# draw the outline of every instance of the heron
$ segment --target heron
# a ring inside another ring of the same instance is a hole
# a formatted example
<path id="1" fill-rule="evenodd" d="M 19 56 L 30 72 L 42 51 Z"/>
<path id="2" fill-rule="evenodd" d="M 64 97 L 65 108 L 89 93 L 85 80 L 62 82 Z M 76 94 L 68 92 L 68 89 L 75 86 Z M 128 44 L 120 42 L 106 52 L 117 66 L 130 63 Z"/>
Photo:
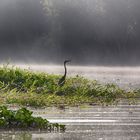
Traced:
<path id="1" fill-rule="evenodd" d="M 67 76 L 67 71 L 66 64 L 69 62 L 71 62 L 71 60 L 66 60 L 64 61 L 64 65 L 65 73 L 64 74 L 60 79 L 58 83 L 59 86 L 63 86 L 65 84 L 66 74 Z"/>

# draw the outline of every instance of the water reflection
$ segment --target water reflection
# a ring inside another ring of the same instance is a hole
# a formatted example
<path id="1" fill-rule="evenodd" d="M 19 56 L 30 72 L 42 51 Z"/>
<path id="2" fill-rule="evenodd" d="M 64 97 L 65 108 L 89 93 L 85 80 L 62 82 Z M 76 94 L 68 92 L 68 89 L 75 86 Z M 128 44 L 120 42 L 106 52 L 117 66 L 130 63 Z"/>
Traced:
<path id="1" fill-rule="evenodd" d="M 106 127 L 97 126 L 88 127 L 90 126 L 85 126 L 86 129 L 84 130 L 78 130 L 82 127 L 80 126 L 76 128 L 78 129 L 73 129 L 73 131 L 71 131 L 64 133 L 56 133 L 38 132 L 11 132 L 7 133 L 1 132 L 0 135 L 0 139 L 3 140 L 139 140 L 140 136 L 140 132 L 139 131 L 140 127 L 137 127 L 137 129 L 133 127 L 131 129 L 130 127 L 118 126 L 114 129 L 114 127 L 110 126 Z M 97 127 L 97 129 L 95 128 Z"/>
<path id="2" fill-rule="evenodd" d="M 8 131 L 10 132 L 6 132 L 2 131 L 4 132 L 0 132 L 0 139 L 3 140 L 32 140 L 32 134 L 29 132 L 12 132 Z"/>
<path id="3" fill-rule="evenodd" d="M 74 107 L 66 108 L 65 110 L 61 110 L 57 108 L 36 109 L 32 109 L 34 116 L 42 116 L 43 118 L 47 118 L 52 122 L 56 122 L 66 124 L 66 131 L 65 133 L 61 133 L 53 132 L 52 133 L 36 131 L 25 132 L 21 131 L 12 132 L 0 132 L 0 140 L 139 140 L 140 138 L 140 105 L 140 101 L 137 102 L 137 105 L 129 105 L 128 102 L 122 101 L 124 102 L 120 102 L 118 106 L 112 106 L 106 107 L 94 106 L 78 107 Z"/>

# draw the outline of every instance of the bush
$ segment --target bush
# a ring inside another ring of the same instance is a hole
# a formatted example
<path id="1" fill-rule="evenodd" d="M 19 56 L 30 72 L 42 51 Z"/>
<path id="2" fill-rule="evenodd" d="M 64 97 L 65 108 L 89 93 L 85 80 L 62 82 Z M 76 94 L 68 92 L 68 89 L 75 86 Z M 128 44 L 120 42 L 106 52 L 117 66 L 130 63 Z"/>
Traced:
<path id="1" fill-rule="evenodd" d="M 65 131 L 65 125 L 54 124 L 48 123 L 50 122 L 46 119 L 44 119 L 40 117 L 34 117 L 32 116 L 32 112 L 26 109 L 27 108 L 22 108 L 16 111 L 9 110 L 6 106 L 0 106 L 0 128 L 3 129 L 7 129 L 5 128 L 11 129 L 9 128 L 16 129 L 37 129 L 53 131 L 57 129 L 59 132 L 59 130 L 64 131 Z"/>

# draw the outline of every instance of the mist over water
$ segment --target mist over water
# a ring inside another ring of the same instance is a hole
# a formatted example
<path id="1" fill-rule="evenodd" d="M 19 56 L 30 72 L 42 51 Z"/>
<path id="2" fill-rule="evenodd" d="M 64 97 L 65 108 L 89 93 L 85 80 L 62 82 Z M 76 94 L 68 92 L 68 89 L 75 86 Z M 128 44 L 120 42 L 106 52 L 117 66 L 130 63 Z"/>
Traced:
<path id="1" fill-rule="evenodd" d="M 112 83 L 119 86 L 120 87 L 127 90 L 135 89 L 139 89 L 140 85 L 140 67 L 113 67 L 95 66 L 80 66 L 71 65 L 67 66 L 67 77 L 74 77 L 81 76 L 90 80 L 97 80 L 99 83 L 104 84 Z M 33 64 L 35 65 L 27 64 L 16 64 L 14 65 L 8 65 L 11 67 L 16 67 L 24 69 L 35 72 L 40 72 L 52 74 L 59 75 L 63 75 L 64 73 L 64 69 L 63 65 L 41 65 Z"/>
<path id="2" fill-rule="evenodd" d="M 40 1 L 41 0 L 1 0 L 0 3 L 0 60 L 4 61 L 10 58 L 12 62 L 33 63 L 48 63 L 61 64 L 65 58 L 69 58 L 73 60 L 72 63 L 75 65 L 93 65 L 110 66 L 114 65 L 121 66 L 139 66 L 140 64 L 140 17 L 139 13 L 140 1 L 138 0 L 91 0 L 45 0 L 47 6 L 43 5 L 44 0 Z"/>

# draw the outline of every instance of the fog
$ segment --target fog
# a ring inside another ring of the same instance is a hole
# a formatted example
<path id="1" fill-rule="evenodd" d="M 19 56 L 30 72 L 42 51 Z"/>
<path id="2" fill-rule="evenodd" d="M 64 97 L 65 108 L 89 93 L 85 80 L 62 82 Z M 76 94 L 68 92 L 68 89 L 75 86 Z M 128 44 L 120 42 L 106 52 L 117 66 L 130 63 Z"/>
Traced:
<path id="1" fill-rule="evenodd" d="M 138 0 L 68 0 L 45 0 L 41 1 L 37 0 L 1 0 L 0 3 L 0 57 L 1 61 L 5 61 L 10 58 L 12 62 L 33 63 L 56 63 L 60 64 L 63 60 L 68 58 L 72 60 L 73 65 L 101 65 L 109 66 L 107 65 L 120 66 L 135 66 L 140 65 L 140 38 L 140 17 L 139 13 L 140 1 Z"/>

